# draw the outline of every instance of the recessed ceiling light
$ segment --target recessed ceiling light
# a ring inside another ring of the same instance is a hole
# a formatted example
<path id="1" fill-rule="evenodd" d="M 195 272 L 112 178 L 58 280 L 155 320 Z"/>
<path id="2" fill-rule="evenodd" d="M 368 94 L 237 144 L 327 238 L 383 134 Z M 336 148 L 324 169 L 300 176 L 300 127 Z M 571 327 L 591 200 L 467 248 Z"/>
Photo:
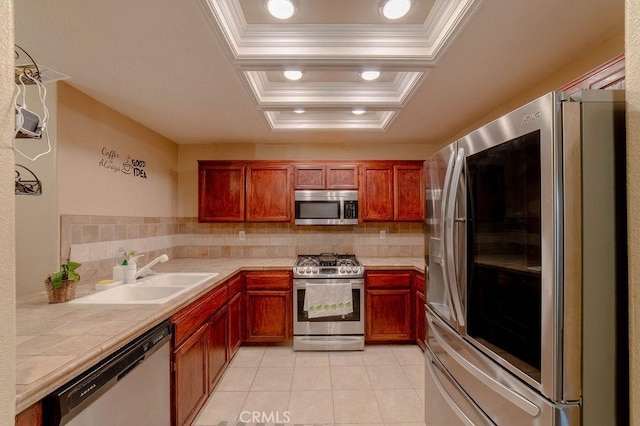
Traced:
<path id="1" fill-rule="evenodd" d="M 363 108 L 355 108 L 352 110 L 352 114 L 357 115 L 361 115 L 365 113 L 365 109 Z"/>
<path id="2" fill-rule="evenodd" d="M 376 80 L 380 75 L 380 71 L 368 70 L 370 71 L 364 71 L 360 73 L 360 75 L 363 80 L 370 81 Z"/>
<path id="3" fill-rule="evenodd" d="M 295 12 L 295 7 L 291 0 L 267 0 L 267 9 L 271 15 L 278 19 L 282 19 L 282 20 L 291 18 Z"/>
<path id="4" fill-rule="evenodd" d="M 290 80 L 295 81 L 300 80 L 302 77 L 302 71 L 296 70 L 288 70 L 283 73 L 285 77 L 286 78 Z"/>
<path id="5" fill-rule="evenodd" d="M 301 114 L 305 113 L 305 109 L 303 108 L 296 108 L 292 111 L 297 114 Z"/>
<path id="6" fill-rule="evenodd" d="M 386 0 L 381 8 L 381 12 L 384 17 L 388 19 L 393 20 L 398 19 L 406 15 L 409 11 L 411 7 L 411 0 Z"/>

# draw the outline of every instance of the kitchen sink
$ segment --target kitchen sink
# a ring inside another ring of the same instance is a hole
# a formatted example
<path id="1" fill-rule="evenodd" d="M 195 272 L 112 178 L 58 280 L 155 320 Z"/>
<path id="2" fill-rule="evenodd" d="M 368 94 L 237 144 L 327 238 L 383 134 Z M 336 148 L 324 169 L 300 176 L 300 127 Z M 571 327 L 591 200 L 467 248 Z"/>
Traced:
<path id="1" fill-rule="evenodd" d="M 135 283 L 131 284 L 125 284 L 103 291 L 101 291 L 67 302 L 73 304 L 161 304 L 167 302 L 191 289 L 203 284 L 218 275 L 218 273 L 161 273 L 142 279 Z"/>

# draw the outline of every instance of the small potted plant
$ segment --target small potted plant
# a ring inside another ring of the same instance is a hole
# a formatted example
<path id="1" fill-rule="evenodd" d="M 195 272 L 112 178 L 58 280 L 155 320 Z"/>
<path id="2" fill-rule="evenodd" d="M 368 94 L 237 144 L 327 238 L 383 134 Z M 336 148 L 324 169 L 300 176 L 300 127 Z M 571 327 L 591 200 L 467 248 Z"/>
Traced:
<path id="1" fill-rule="evenodd" d="M 45 281 L 45 284 L 47 291 L 50 304 L 55 303 L 62 303 L 75 299 L 76 283 L 80 280 L 80 276 L 75 270 L 82 265 L 80 263 L 74 262 L 67 258 L 66 263 L 62 264 L 60 270 L 49 275 Z"/>

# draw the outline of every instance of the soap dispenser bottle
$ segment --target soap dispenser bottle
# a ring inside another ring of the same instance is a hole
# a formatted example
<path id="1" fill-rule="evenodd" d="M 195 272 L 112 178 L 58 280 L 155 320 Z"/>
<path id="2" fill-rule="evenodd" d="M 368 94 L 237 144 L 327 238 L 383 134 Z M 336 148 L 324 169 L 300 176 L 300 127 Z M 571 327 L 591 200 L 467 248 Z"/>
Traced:
<path id="1" fill-rule="evenodd" d="M 143 254 L 138 255 L 134 255 L 135 252 L 131 252 L 128 258 L 128 262 L 124 268 L 124 279 L 126 284 L 136 283 L 136 277 L 135 277 L 137 270 L 137 259 L 143 256 Z"/>
<path id="2" fill-rule="evenodd" d="M 127 263 L 126 259 L 127 257 L 126 252 L 123 247 L 120 247 L 116 253 L 114 260 L 113 273 L 113 277 L 112 277 L 114 281 L 124 281 L 124 267 Z"/>

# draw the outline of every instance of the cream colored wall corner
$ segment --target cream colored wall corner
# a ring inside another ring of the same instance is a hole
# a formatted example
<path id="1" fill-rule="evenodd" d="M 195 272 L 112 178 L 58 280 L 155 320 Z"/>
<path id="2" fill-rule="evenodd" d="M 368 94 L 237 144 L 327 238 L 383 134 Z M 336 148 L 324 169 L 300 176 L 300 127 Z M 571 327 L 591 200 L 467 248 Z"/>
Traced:
<path id="1" fill-rule="evenodd" d="M 59 189 L 59 209 L 61 214 L 116 216 L 175 216 L 178 203 L 178 149 L 177 144 L 90 97 L 67 84 L 61 83 L 58 88 L 58 127 Z"/>
<path id="2" fill-rule="evenodd" d="M 190 217 L 197 216 L 198 160 L 416 160 L 429 158 L 436 150 L 436 146 L 425 144 L 334 144 L 330 143 L 322 144 L 252 144 L 231 143 L 221 144 L 179 145 L 179 167 L 180 173 L 179 186 L 179 216 Z"/>
<path id="3" fill-rule="evenodd" d="M 640 229 L 638 225 L 640 221 L 640 31 L 640 0 L 626 0 L 626 75 L 627 127 L 627 169 L 628 223 L 629 284 L 630 376 L 630 400 L 631 414 L 630 425 L 635 426 L 640 426 Z"/>
<path id="4" fill-rule="evenodd" d="M 57 157 L 57 96 L 56 83 L 46 85 L 46 104 L 49 114 L 47 132 L 52 151 L 33 162 L 17 153 L 15 161 L 33 172 L 42 183 L 42 195 L 37 196 L 25 195 L 15 195 L 16 274 L 16 292 L 18 296 L 44 290 L 44 278 L 59 267 L 60 223 L 58 212 Z M 44 138 L 40 140 L 18 139 L 16 143 L 21 151 L 32 158 L 46 151 L 47 142 Z M 27 94 L 26 102 L 29 109 L 43 117 L 44 111 L 35 85 L 26 86 Z M 21 178 L 26 180 L 34 178 L 25 169 L 17 167 L 21 174 Z"/>
<path id="5" fill-rule="evenodd" d="M 14 65 L 14 33 L 13 0 L 0 2 L 0 190 L 0 259 L 0 337 L 0 396 L 0 424 L 5 425 L 14 424 L 15 408 L 15 348 L 16 344 L 15 333 L 15 273 L 14 256 L 15 244 L 14 217 L 15 189 L 14 178 L 15 160 L 12 145 L 14 126 L 14 110 L 12 106 Z"/>

